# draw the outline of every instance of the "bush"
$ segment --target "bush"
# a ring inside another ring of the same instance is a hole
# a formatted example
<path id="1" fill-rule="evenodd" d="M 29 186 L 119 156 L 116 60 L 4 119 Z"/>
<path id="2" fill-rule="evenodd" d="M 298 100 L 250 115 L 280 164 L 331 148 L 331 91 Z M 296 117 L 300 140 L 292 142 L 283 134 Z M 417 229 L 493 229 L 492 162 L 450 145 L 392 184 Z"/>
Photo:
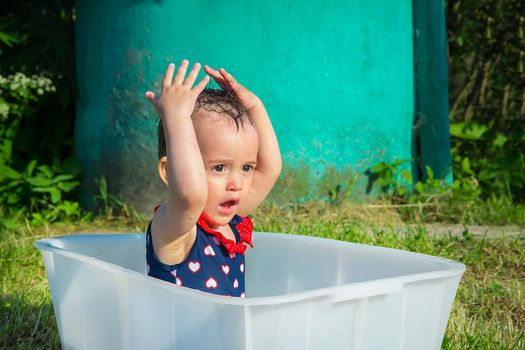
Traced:
<path id="1" fill-rule="evenodd" d="M 28 215 L 36 223 L 50 222 L 63 217 L 78 217 L 80 212 L 78 203 L 64 200 L 64 194 L 69 193 L 79 185 L 76 176 L 80 173 L 80 169 L 74 160 L 69 159 L 61 163 L 56 157 L 52 165 L 39 165 L 36 159 L 26 160 L 13 152 L 13 146 L 20 134 L 20 126 L 25 118 L 29 118 L 37 113 L 40 100 L 43 96 L 54 93 L 56 90 L 51 80 L 45 76 L 39 75 L 28 77 L 21 72 L 5 77 L 0 74 L 0 207 L 4 207 L 3 212 L 21 211 Z"/>
<path id="2" fill-rule="evenodd" d="M 468 161 L 470 170 L 467 175 L 476 177 L 484 199 L 493 196 L 509 196 L 516 202 L 525 202 L 525 147 L 525 2 L 521 0 L 506 0 L 500 1 L 482 0 L 450 1 L 446 1 L 446 11 L 449 53 L 449 100 L 455 176 L 460 178 L 465 174 L 464 165 Z"/>
<path id="3" fill-rule="evenodd" d="M 48 222 L 67 217 L 76 219 L 80 214 L 78 203 L 67 199 L 78 185 L 79 165 L 73 160 L 73 131 L 75 106 L 74 29 L 74 2 L 69 0 L 48 1 L 3 2 L 0 8 L 0 213 L 26 217 L 37 223 Z"/>

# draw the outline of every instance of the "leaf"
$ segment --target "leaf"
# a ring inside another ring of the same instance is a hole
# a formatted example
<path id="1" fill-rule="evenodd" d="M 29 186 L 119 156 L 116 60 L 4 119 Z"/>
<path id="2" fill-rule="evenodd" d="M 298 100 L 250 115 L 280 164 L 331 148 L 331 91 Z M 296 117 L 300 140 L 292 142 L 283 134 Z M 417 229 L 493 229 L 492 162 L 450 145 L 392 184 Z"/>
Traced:
<path id="1" fill-rule="evenodd" d="M 80 183 L 77 181 L 72 181 L 70 182 L 66 182 L 60 183 L 56 186 L 62 191 L 65 192 L 69 192 L 75 188 L 79 186 Z"/>
<path id="2" fill-rule="evenodd" d="M 59 202 L 61 198 L 61 192 L 56 188 L 51 188 L 50 192 L 51 196 L 51 200 L 53 204 L 55 204 Z"/>
<path id="3" fill-rule="evenodd" d="M 477 177 L 479 181 L 490 181 L 492 182 L 492 186 L 497 185 L 501 180 L 501 178 L 500 174 L 497 170 L 491 169 L 484 169 L 479 172 L 479 173 Z"/>
<path id="4" fill-rule="evenodd" d="M 100 197 L 104 202 L 107 202 L 109 195 L 108 197 L 107 186 L 105 176 L 102 176 L 100 180 L 98 182 Z"/>
<path id="5" fill-rule="evenodd" d="M 7 162 L 5 161 L 11 162 L 12 146 L 12 142 L 13 141 L 5 139 L 1 145 L 0 143 L 0 160 L 1 164 L 3 164 Z"/>
<path id="6" fill-rule="evenodd" d="M 422 182 L 417 182 L 415 187 L 417 191 L 421 194 L 425 193 L 424 192 L 424 187 Z"/>
<path id="7" fill-rule="evenodd" d="M 17 116 L 13 121 L 6 126 L 4 124 L 4 127 L 5 137 L 12 140 L 13 139 L 17 136 L 17 134 L 21 120 L 21 116 Z"/>
<path id="8" fill-rule="evenodd" d="M 392 167 L 395 168 L 396 168 L 400 165 L 404 163 L 411 162 L 411 160 L 407 159 L 399 159 L 401 160 L 397 160 L 392 163 Z"/>
<path id="9" fill-rule="evenodd" d="M 22 178 L 22 175 L 15 170 L 8 166 L 3 164 L 1 164 L 0 167 L 0 179 L 5 178 L 7 178 L 13 180 L 17 180 Z"/>
<path id="10" fill-rule="evenodd" d="M 495 139 L 493 140 L 492 145 L 495 147 L 501 147 L 507 142 L 508 138 L 502 133 L 498 132 Z"/>
<path id="11" fill-rule="evenodd" d="M 372 172 L 378 174 L 384 171 L 387 167 L 387 166 L 383 161 L 372 166 L 370 169 Z"/>
<path id="12" fill-rule="evenodd" d="M 12 205 L 18 203 L 20 201 L 20 197 L 15 193 L 14 194 L 13 192 L 8 195 L 7 202 L 8 205 Z"/>
<path id="13" fill-rule="evenodd" d="M 6 115 L 9 113 L 10 107 L 9 109 L 9 105 L 1 96 L 0 99 L 0 116 L 2 115 Z"/>
<path id="14" fill-rule="evenodd" d="M 30 177 L 26 178 L 26 181 L 33 186 L 38 187 L 46 187 L 51 185 L 52 184 L 52 180 L 50 179 L 38 176 L 34 177 Z"/>
<path id="15" fill-rule="evenodd" d="M 50 193 L 52 188 L 53 187 L 35 187 L 31 189 L 33 192 L 44 193 Z"/>
<path id="16" fill-rule="evenodd" d="M 410 183 L 412 183 L 413 179 L 411 172 L 407 170 L 405 170 L 400 173 L 400 174 L 403 179 Z"/>
<path id="17" fill-rule="evenodd" d="M 54 204 L 58 203 L 61 200 L 62 196 L 62 192 L 56 187 L 36 187 L 31 189 L 33 192 L 44 193 L 49 193 L 51 197 L 51 202 Z"/>
<path id="18" fill-rule="evenodd" d="M 69 180 L 74 178 L 74 175 L 66 174 L 62 174 L 64 175 L 59 175 L 55 177 L 52 181 L 53 185 L 54 184 L 64 181 Z"/>
<path id="19" fill-rule="evenodd" d="M 32 222 L 31 220 L 32 225 L 38 226 L 43 224 L 47 222 L 46 221 L 43 216 L 39 213 L 32 213 Z"/>
<path id="20" fill-rule="evenodd" d="M 26 177 L 30 177 L 32 174 L 37 163 L 38 162 L 34 159 L 27 164 L 25 171 L 25 175 Z"/>
<path id="21" fill-rule="evenodd" d="M 470 162 L 468 157 L 464 157 L 461 164 L 462 171 L 467 174 L 472 176 L 476 176 L 475 175 L 470 166 Z"/>
<path id="22" fill-rule="evenodd" d="M 20 186 L 24 181 L 21 179 L 17 179 L 19 180 L 12 180 L 4 182 L 4 185 L 0 187 L 0 192 L 5 191 L 3 192 L 8 192 L 8 190 L 15 189 L 12 191 L 15 191 L 20 188 L 22 188 Z"/>
<path id="23" fill-rule="evenodd" d="M 13 44 L 20 42 L 20 38 L 15 35 L 5 31 L 0 31 L 0 42 L 4 43 L 6 46 L 11 47 L 13 46 Z"/>
<path id="24" fill-rule="evenodd" d="M 462 139 L 471 140 L 482 140 L 484 133 L 489 130 L 487 126 L 476 122 L 457 122 L 459 123 L 454 123 L 450 125 L 450 132 L 452 136 Z"/>
<path id="25" fill-rule="evenodd" d="M 60 210 L 64 212 L 66 216 L 71 217 L 71 216 L 80 215 L 79 205 L 78 202 L 64 201 L 65 202 L 61 203 L 56 207 Z"/>
<path id="26" fill-rule="evenodd" d="M 53 173 L 51 169 L 48 165 L 42 165 L 38 167 L 38 170 L 45 174 L 47 178 L 51 179 L 53 177 Z"/>
<path id="27" fill-rule="evenodd" d="M 430 166 L 426 165 L 425 168 L 427 175 L 427 181 L 430 181 L 434 179 L 434 174 L 432 168 Z"/>

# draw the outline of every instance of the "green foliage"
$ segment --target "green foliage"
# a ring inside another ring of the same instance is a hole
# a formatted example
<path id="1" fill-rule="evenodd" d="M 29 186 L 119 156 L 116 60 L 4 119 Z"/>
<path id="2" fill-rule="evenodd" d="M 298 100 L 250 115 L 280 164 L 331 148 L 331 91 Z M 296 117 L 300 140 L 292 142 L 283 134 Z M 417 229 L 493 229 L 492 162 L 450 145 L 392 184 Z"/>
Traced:
<path id="1" fill-rule="evenodd" d="M 25 117 L 36 113 L 38 102 L 40 96 L 54 92 L 55 88 L 50 79 L 43 76 L 38 76 L 28 77 L 22 73 L 18 73 L 5 77 L 0 74 L 0 170 L 8 174 L 13 171 L 8 165 L 16 163 L 16 155 L 13 151 L 15 142 L 19 133 L 21 123 Z"/>
<path id="2" fill-rule="evenodd" d="M 338 170 L 334 167 L 328 167 L 318 183 L 316 197 L 323 199 L 327 199 L 329 203 L 338 204 L 346 200 L 351 200 L 353 194 L 357 183 L 358 177 L 357 173 L 350 167 L 348 167 L 342 170 Z"/>
<path id="3" fill-rule="evenodd" d="M 463 159 L 468 157 L 471 169 L 478 182 L 482 198 L 487 199 L 493 196 L 508 196 L 516 203 L 523 203 L 525 199 L 525 129 L 525 2 L 520 0 L 493 1 L 487 0 L 447 1 L 446 3 L 446 14 L 449 51 L 449 100 L 455 176 L 464 174 L 462 167 Z"/>
<path id="4" fill-rule="evenodd" d="M 513 203 L 513 197 L 505 193 L 499 194 L 493 193 L 485 198 L 479 179 L 480 174 L 473 171 L 469 157 L 455 157 L 455 178 L 452 184 L 442 179 L 436 179 L 431 168 L 426 168 L 427 178 L 423 181 L 411 182 L 411 175 L 404 170 L 399 169 L 399 165 L 406 161 L 397 161 L 390 163 L 381 162 L 370 168 L 369 179 L 373 180 L 373 185 L 378 187 L 384 201 L 390 202 L 393 208 L 397 208 L 403 219 L 409 222 L 456 222 L 466 224 L 488 224 L 497 225 L 513 223 L 518 224 L 525 224 L 525 206 Z"/>
<path id="5" fill-rule="evenodd" d="M 511 197 L 517 202 L 523 202 L 525 198 L 525 153 L 525 141 L 525 134 L 520 130 L 521 135 L 515 135 L 510 138 L 496 129 L 493 122 L 486 125 L 476 122 L 463 122 L 451 124 L 451 133 L 455 140 L 453 150 L 454 173 L 461 178 L 468 176 L 475 177 L 479 184 L 482 198 L 487 198 L 494 194 L 498 196 L 505 195 Z M 466 150 L 472 147 L 469 156 L 465 156 Z"/>
<path id="6" fill-rule="evenodd" d="M 95 196 L 95 200 L 96 204 L 99 209 L 99 214 L 108 219 L 118 216 L 130 219 L 137 220 L 141 220 L 141 215 L 130 205 L 120 198 L 116 196 L 112 195 L 108 192 L 106 179 L 103 175 L 100 180 L 95 181 L 99 188 L 99 195 Z"/>
<path id="7" fill-rule="evenodd" d="M 0 75 L 5 77 L 10 76 L 23 75 L 31 80 L 36 77 L 49 79 L 57 93 L 49 93 L 44 90 L 44 94 L 39 95 L 37 90 L 33 90 L 39 102 L 32 100 L 30 111 L 26 111 L 18 126 L 17 135 L 12 144 L 13 159 L 20 168 L 33 159 L 37 160 L 39 164 L 52 164 L 55 158 L 62 160 L 73 156 L 73 136 L 76 90 L 74 48 L 74 2 L 69 0 L 50 1 L 3 2 L 0 6 L 0 31 L 16 38 L 16 42 L 11 41 L 9 46 L 0 44 Z M 10 96 L 13 109 L 17 104 L 14 96 Z"/>
<path id="8" fill-rule="evenodd" d="M 515 203 L 512 196 L 504 194 L 484 196 L 477 174 L 472 167 L 470 157 L 456 159 L 454 180 L 451 184 L 448 179 L 438 179 L 430 167 L 425 168 L 427 176 L 426 180 L 414 181 L 409 169 L 410 160 L 399 160 L 391 163 L 381 162 L 374 165 L 366 173 L 368 177 L 368 185 L 366 191 L 362 189 L 364 178 L 350 168 L 340 170 L 329 166 L 324 173 L 316 177 L 312 176 L 308 167 L 301 163 L 297 168 L 285 166 L 282 175 L 265 202 L 271 207 L 286 208 L 309 203 L 325 203 L 340 206 L 366 202 L 365 206 L 388 208 L 395 211 L 405 222 L 446 222 L 467 224 L 494 225 L 525 224 L 525 204 Z M 107 208 L 108 197 L 101 194 L 97 199 L 100 208 Z M 370 200 L 377 200 L 378 203 L 371 204 Z M 99 188 L 106 189 L 102 182 Z"/>
<path id="9" fill-rule="evenodd" d="M 61 1 L 47 2 L 4 2 L 0 7 L 0 211 L 5 214 L 28 219 L 37 225 L 65 218 L 76 219 L 82 215 L 78 203 L 68 199 L 78 185 L 79 166 L 72 158 L 72 144 L 75 90 L 74 85 L 74 58 L 73 1 Z"/>
<path id="10" fill-rule="evenodd" d="M 406 202 L 410 203 L 419 202 L 426 202 L 434 196 L 438 196 L 447 190 L 448 184 L 443 180 L 435 179 L 433 171 L 430 167 L 426 166 L 427 179 L 424 181 L 419 181 L 413 182 L 413 178 L 410 171 L 400 169 L 400 165 L 409 162 L 408 160 L 398 160 L 391 163 L 383 162 L 378 163 L 371 167 L 367 173 L 369 177 L 369 186 L 379 185 L 380 194 L 383 198 L 395 200 L 393 202 Z"/>
<path id="11" fill-rule="evenodd" d="M 431 172 L 427 181 L 414 183 L 410 171 L 406 170 L 407 160 L 376 164 L 369 173 L 370 184 L 395 204 L 423 205 L 420 215 L 435 209 L 435 218 L 446 218 L 458 203 L 464 203 L 470 213 L 501 203 L 501 210 L 513 211 L 512 205 L 525 202 L 525 98 L 525 2 L 517 0 L 498 2 L 487 0 L 447 1 L 445 9 L 446 13 L 449 54 L 449 86 L 451 130 L 453 149 L 454 182 L 451 186 L 436 179 Z M 47 210 L 52 212 L 38 214 L 35 219 L 68 216 L 75 211 L 75 202 L 63 203 L 74 190 L 64 185 L 41 186 L 30 179 L 37 176 L 52 181 L 62 175 L 77 175 L 68 169 L 61 160 L 73 157 L 73 131 L 75 104 L 74 37 L 75 12 L 73 0 L 5 2 L 0 5 L 0 120 L 0 185 L 2 190 L 0 206 L 6 206 L 7 200 L 19 203 L 12 210 Z M 292 199 L 300 201 L 313 197 L 337 204 L 349 199 L 355 200 L 357 177 L 351 170 L 337 170 L 328 168 L 319 181 L 312 181 L 308 167 L 304 164 L 298 168 L 286 170 L 269 197 L 279 203 Z M 100 194 L 98 201 L 104 213 L 130 212 L 121 200 Z M 48 177 L 43 169 L 52 169 L 53 177 Z M 445 206 L 452 207 L 444 217 Z M 6 193 L 17 186 L 17 192 Z M 50 214 L 56 209 L 62 214 Z M 76 178 L 62 181 L 76 182 Z M 32 175 L 26 175 L 32 166 Z"/>
<path id="12" fill-rule="evenodd" d="M 10 48 L 15 44 L 20 42 L 20 38 L 19 38 L 14 34 L 9 31 L 9 28 L 13 25 L 11 24 L 13 23 L 5 21 L 7 22 L 0 22 L 0 54 L 2 54 L 3 45 L 4 46 L 6 46 Z"/>
<path id="13" fill-rule="evenodd" d="M 57 163 L 52 166 L 44 165 L 36 166 L 36 160 L 31 161 L 23 171 L 19 172 L 5 165 L 0 166 L 0 206 L 4 206 L 11 211 L 22 211 L 31 217 L 34 224 L 41 224 L 64 218 L 80 218 L 81 212 L 78 203 L 63 199 L 65 195 L 71 193 L 79 184 L 75 176 L 79 174 L 78 165 L 70 159 L 62 163 Z"/>
<path id="14" fill-rule="evenodd" d="M 405 163 L 410 162 L 409 160 L 397 160 L 391 163 L 385 162 L 377 163 L 369 169 L 366 174 L 369 176 L 369 187 L 368 192 L 370 192 L 370 187 L 377 183 L 379 186 L 381 193 L 388 196 L 403 196 L 407 193 L 412 182 L 412 176 L 409 170 L 399 170 L 400 166 Z"/>
<path id="15" fill-rule="evenodd" d="M 50 222 L 65 217 L 74 218 L 80 216 L 80 209 L 78 203 L 64 200 L 64 195 L 72 192 L 79 184 L 76 178 L 80 173 L 79 165 L 71 158 L 61 163 L 56 157 L 52 165 L 39 165 L 37 159 L 31 159 L 26 163 L 15 154 L 13 147 L 19 135 L 20 125 L 24 119 L 36 113 L 40 97 L 55 92 L 55 88 L 50 79 L 43 76 L 36 76 L 28 77 L 21 73 L 17 73 L 6 77 L 0 76 L 0 206 L 4 206 L 11 211 L 22 211 L 31 217 L 34 223 L 41 223 Z"/>

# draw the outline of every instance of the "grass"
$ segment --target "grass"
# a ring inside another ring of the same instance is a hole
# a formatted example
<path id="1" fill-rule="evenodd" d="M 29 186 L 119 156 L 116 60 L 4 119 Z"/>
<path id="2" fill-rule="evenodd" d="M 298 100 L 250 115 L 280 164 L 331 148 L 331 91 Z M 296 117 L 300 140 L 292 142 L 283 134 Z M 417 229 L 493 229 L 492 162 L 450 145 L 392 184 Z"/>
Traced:
<path id="1" fill-rule="evenodd" d="M 448 325 L 442 349 L 525 349 L 525 257 L 525 229 L 516 235 L 491 239 L 474 235 L 466 228 L 461 235 L 434 235 L 427 226 L 416 225 L 400 230 L 403 222 L 398 210 L 384 206 L 379 208 L 346 204 L 334 205 L 319 203 L 308 203 L 280 207 L 268 205 L 259 209 L 254 214 L 255 230 L 317 236 L 342 240 L 414 251 L 449 258 L 465 263 L 467 268 L 460 285 Z M 143 231 L 147 223 L 147 219 L 119 217 L 104 217 L 78 223 L 60 223 L 36 228 L 21 220 L 4 218 L 0 231 L 0 348 L 33 349 L 47 349 L 60 348 L 60 342 L 51 304 L 45 273 L 40 254 L 33 246 L 34 241 L 40 238 L 77 232 L 132 232 Z"/>

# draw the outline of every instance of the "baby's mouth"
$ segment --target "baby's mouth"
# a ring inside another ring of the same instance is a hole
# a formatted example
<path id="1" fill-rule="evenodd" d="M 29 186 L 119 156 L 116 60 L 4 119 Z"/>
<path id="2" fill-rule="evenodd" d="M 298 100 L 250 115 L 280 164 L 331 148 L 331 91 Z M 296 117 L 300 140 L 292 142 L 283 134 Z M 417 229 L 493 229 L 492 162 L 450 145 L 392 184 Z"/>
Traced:
<path id="1" fill-rule="evenodd" d="M 221 207 L 227 208 L 231 208 L 232 206 L 236 206 L 239 202 L 239 200 L 237 199 L 233 199 L 228 201 L 227 201 L 220 204 Z"/>

